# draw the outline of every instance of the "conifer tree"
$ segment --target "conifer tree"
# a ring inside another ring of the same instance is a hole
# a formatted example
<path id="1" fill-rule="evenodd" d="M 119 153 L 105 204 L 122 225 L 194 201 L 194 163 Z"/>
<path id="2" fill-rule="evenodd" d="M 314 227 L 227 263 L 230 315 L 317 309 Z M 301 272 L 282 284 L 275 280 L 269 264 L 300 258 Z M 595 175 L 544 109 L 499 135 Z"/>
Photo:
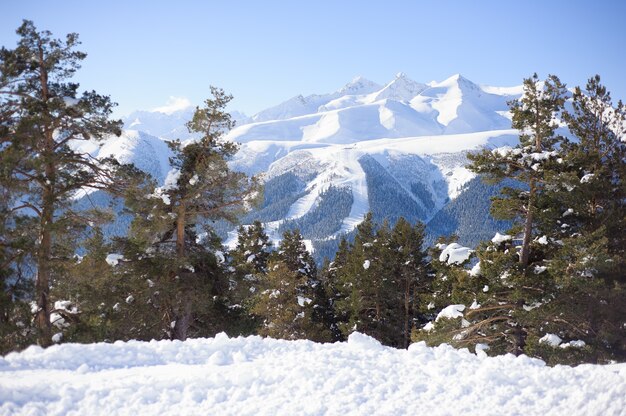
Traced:
<path id="1" fill-rule="evenodd" d="M 572 99 L 572 112 L 566 112 L 564 117 L 570 131 L 578 139 L 564 144 L 563 169 L 554 179 L 560 186 L 552 190 L 551 196 L 554 200 L 553 204 L 556 208 L 554 218 L 545 226 L 558 229 L 562 238 L 570 240 L 587 236 L 602 229 L 607 242 L 606 251 L 616 257 L 611 261 L 615 276 L 623 276 L 626 248 L 626 236 L 623 231 L 626 225 L 626 141 L 626 109 L 621 101 L 614 107 L 609 91 L 600 82 L 600 77 L 597 75 L 589 80 L 584 91 L 579 86 L 575 89 Z"/>
<path id="2" fill-rule="evenodd" d="M 373 223 L 371 213 L 367 213 L 362 223 L 358 225 L 354 244 L 348 247 L 344 242 L 344 248 L 338 252 L 329 272 L 331 276 L 333 303 L 336 322 L 344 337 L 357 330 L 372 336 L 386 345 L 404 347 L 408 346 L 411 328 L 420 315 L 418 286 L 427 286 L 427 273 L 425 265 L 425 254 L 421 248 L 423 237 L 423 225 L 419 224 L 413 227 L 402 217 L 392 231 L 386 222 L 378 227 Z"/>
<path id="3" fill-rule="evenodd" d="M 531 243 L 539 212 L 537 208 L 540 204 L 540 199 L 546 184 L 546 172 L 558 157 L 557 146 L 564 139 L 554 134 L 558 126 L 555 120 L 563 109 L 566 93 L 565 87 L 556 76 L 552 75 L 542 82 L 535 73 L 532 77 L 524 80 L 522 99 L 509 102 L 512 119 L 512 127 L 520 131 L 520 143 L 514 149 L 503 151 L 496 149 L 495 151 L 485 150 L 479 153 L 469 153 L 468 157 L 472 163 L 467 167 L 493 183 L 497 183 L 506 178 L 513 179 L 523 184 L 527 189 L 523 190 L 507 187 L 502 189 L 502 197 L 495 198 L 492 207 L 492 214 L 499 219 L 511 219 L 520 221 L 517 228 L 524 234 L 519 259 L 520 264 L 525 268 L 529 265 L 531 252 Z"/>
<path id="4" fill-rule="evenodd" d="M 609 93 L 596 76 L 588 80 L 585 90 L 576 87 L 572 100 L 572 111 L 566 113 L 564 118 L 570 131 L 577 138 L 563 145 L 563 169 L 554 175 L 553 183 L 559 184 L 549 192 L 551 215 L 544 222 L 542 232 L 549 237 L 546 241 L 552 249 L 552 260 L 547 265 L 558 286 L 558 291 L 553 301 L 547 306 L 551 313 L 546 320 L 551 322 L 550 329 L 565 339 L 579 339 L 587 343 L 592 350 L 592 361 L 625 358 L 626 354 L 626 329 L 620 324 L 626 302 L 625 255 L 626 247 L 626 188 L 624 180 L 626 176 L 626 110 L 621 102 L 614 106 Z"/>
<path id="5" fill-rule="evenodd" d="M 90 90 L 79 94 L 79 84 L 70 81 L 87 55 L 75 49 L 79 44 L 77 33 L 68 34 L 64 40 L 54 39 L 49 31 L 38 31 L 32 21 L 26 21 L 16 30 L 19 37 L 17 48 L 10 50 L 3 47 L 0 51 L 0 119 L 2 123 L 2 145 L 0 149 L 1 181 L 3 189 L 11 192 L 19 203 L 11 208 L 11 216 L 26 213 L 37 220 L 30 222 L 30 232 L 37 235 L 33 255 L 36 270 L 35 289 L 36 305 L 35 320 L 39 333 L 38 341 L 42 345 L 50 345 L 51 339 L 50 308 L 50 286 L 54 278 L 63 279 L 63 258 L 74 251 L 67 245 L 75 239 L 67 233 L 87 224 L 85 216 L 72 211 L 69 206 L 71 199 L 78 191 L 87 187 L 106 187 L 111 184 L 106 178 L 108 171 L 103 164 L 78 149 L 78 142 L 90 140 L 100 140 L 109 135 L 120 134 L 121 122 L 108 120 L 114 104 L 108 98 Z"/>
<path id="6" fill-rule="evenodd" d="M 327 341 L 331 339 L 330 325 L 328 321 L 327 300 L 323 285 L 318 277 L 315 262 L 307 250 L 301 235 L 298 230 L 285 232 L 277 251 L 272 255 L 264 289 L 257 297 L 253 311 L 264 320 L 260 333 L 290 339 L 303 338 L 319 341 Z"/>
<path id="7" fill-rule="evenodd" d="M 238 233 L 237 246 L 230 253 L 232 257 L 232 264 L 243 273 L 248 274 L 259 274 L 266 273 L 268 262 L 271 252 L 271 248 L 272 244 L 260 221 L 256 220 L 248 227 L 239 226 Z"/>
<path id="8" fill-rule="evenodd" d="M 341 239 L 334 260 L 327 263 L 322 267 L 323 283 L 325 286 L 328 299 L 328 308 L 330 315 L 329 320 L 333 339 L 337 341 L 343 341 L 345 338 L 340 329 L 340 324 L 348 321 L 347 311 L 339 308 L 337 303 L 349 296 L 350 288 L 339 284 L 339 277 L 345 272 L 344 269 L 347 265 L 347 258 L 350 250 L 350 246 L 344 235 Z"/>
<path id="9" fill-rule="evenodd" d="M 229 253 L 231 258 L 230 265 L 229 297 L 232 311 L 237 312 L 240 332 L 248 334 L 253 332 L 257 324 L 251 311 L 253 296 L 259 291 L 264 283 L 268 270 L 268 263 L 271 252 L 272 243 L 259 221 L 256 221 L 248 227 L 240 226 L 238 230 L 237 246 Z"/>
<path id="10" fill-rule="evenodd" d="M 473 268 L 432 261 L 438 273 L 434 286 L 434 300 L 439 311 L 446 303 L 457 307 L 456 319 L 439 319 L 415 334 L 414 339 L 425 339 L 432 344 L 448 342 L 461 347 L 488 347 L 491 354 L 509 352 L 540 357 L 550 363 L 605 362 L 626 357 L 626 332 L 621 324 L 626 302 L 623 277 L 624 222 L 625 123 L 624 108 L 621 103 L 614 107 L 598 76 L 590 79 L 585 92 L 576 87 L 572 101 L 572 112 L 564 112 L 563 117 L 575 140 L 559 139 L 560 148 L 545 148 L 539 153 L 537 143 L 530 150 L 522 146 L 495 156 L 493 152 L 484 152 L 473 157 L 473 168 L 494 178 L 509 177 L 523 165 L 511 167 L 511 160 L 517 155 L 533 172 L 516 177 L 529 178 L 528 188 L 536 187 L 534 195 L 508 189 L 508 199 L 494 199 L 493 211 L 515 209 L 515 201 L 532 201 L 532 231 L 537 236 L 528 243 L 527 262 L 520 263 L 512 235 L 496 235 L 492 241 L 481 245 L 476 252 L 479 263 Z M 518 121 L 527 119 L 531 111 Z"/>
<path id="11" fill-rule="evenodd" d="M 209 309 L 223 307 L 206 299 L 213 299 L 223 303 L 227 290 L 223 267 L 223 257 L 221 244 L 209 222 L 221 219 L 232 221 L 254 203 L 257 193 L 257 182 L 243 173 L 231 171 L 227 161 L 237 150 L 237 145 L 224 139 L 224 135 L 234 124 L 229 113 L 225 109 L 232 97 L 219 88 L 211 87 L 212 97 L 206 100 L 203 107 L 198 107 L 186 128 L 197 137 L 184 142 L 177 140 L 169 143 L 173 153 L 170 161 L 173 167 L 168 174 L 163 185 L 152 192 L 138 192 L 127 199 L 127 205 L 135 215 L 126 249 L 130 261 L 127 267 L 136 267 L 139 274 L 148 276 L 161 286 L 159 306 L 162 321 L 171 338 L 182 340 L 187 339 L 191 327 L 195 326 L 195 334 L 199 334 L 218 323 L 214 316 L 210 324 Z M 198 320 L 200 314 L 205 316 L 203 323 Z"/>
<path id="12" fill-rule="evenodd" d="M 352 331 L 359 331 L 371 335 L 371 320 L 377 317 L 376 312 L 380 310 L 380 304 L 376 304 L 376 287 L 373 281 L 375 277 L 370 268 L 372 264 L 373 248 L 375 237 L 375 226 L 370 212 L 357 227 L 357 231 L 354 242 L 345 254 L 339 251 L 337 255 L 344 254 L 345 258 L 339 257 L 335 269 L 336 278 L 335 285 L 335 307 L 339 328 L 346 338 Z"/>
<path id="13" fill-rule="evenodd" d="M 392 231 L 390 245 L 391 254 L 389 268 L 393 269 L 393 277 L 398 296 L 397 301 L 401 306 L 397 314 L 402 317 L 400 330 L 402 334 L 402 341 L 401 346 L 405 348 L 409 346 L 411 330 L 418 319 L 418 311 L 424 307 L 420 303 L 420 295 L 429 285 L 429 271 L 426 264 L 426 253 L 422 248 L 425 232 L 425 227 L 421 222 L 413 226 L 401 216 Z"/>

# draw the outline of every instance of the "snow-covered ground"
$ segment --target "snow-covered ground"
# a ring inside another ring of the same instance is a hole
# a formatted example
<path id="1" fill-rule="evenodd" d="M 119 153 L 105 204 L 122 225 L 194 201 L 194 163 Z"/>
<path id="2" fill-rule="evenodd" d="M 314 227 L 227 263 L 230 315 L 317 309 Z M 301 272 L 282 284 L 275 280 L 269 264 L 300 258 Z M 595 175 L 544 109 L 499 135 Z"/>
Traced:
<path id="1" fill-rule="evenodd" d="M 346 343 L 318 344 L 308 341 L 280 341 L 257 337 L 229 338 L 223 334 L 211 339 L 195 339 L 184 342 L 170 341 L 80 345 L 68 344 L 51 347 L 45 350 L 35 347 L 0 358 L 0 414 L 57 415 L 153 415 L 320 415 L 324 414 L 387 415 L 421 414 L 438 415 L 480 414 L 485 415 L 623 415 L 626 408 L 626 364 L 603 366 L 584 365 L 573 368 L 565 366 L 547 367 L 539 360 L 509 355 L 492 358 L 445 346 L 430 349 L 422 343 L 412 345 L 407 351 L 383 347 L 373 339 L 355 332 Z"/>

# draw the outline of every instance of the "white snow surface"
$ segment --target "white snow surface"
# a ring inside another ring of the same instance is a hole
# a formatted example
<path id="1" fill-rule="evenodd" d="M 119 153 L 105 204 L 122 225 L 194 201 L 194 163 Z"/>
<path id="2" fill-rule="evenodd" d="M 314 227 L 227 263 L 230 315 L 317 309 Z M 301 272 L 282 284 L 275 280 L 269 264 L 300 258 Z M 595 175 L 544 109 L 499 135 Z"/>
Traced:
<path id="1" fill-rule="evenodd" d="M 592 365 L 547 367 L 542 361 L 524 356 L 507 355 L 490 358 L 480 349 L 477 355 L 445 345 L 433 349 L 419 342 L 404 350 L 382 347 L 375 339 L 354 332 L 345 343 L 319 344 L 308 341 L 285 341 L 253 337 L 228 338 L 224 333 L 209 339 L 193 339 L 185 341 L 120 342 L 83 345 L 75 344 L 56 345 L 44 350 L 36 346 L 0 359 L 0 414 L 35 415 L 81 414 L 86 415 L 131 415 L 148 414 L 171 415 L 207 414 L 224 415 L 328 415 L 473 414 L 490 415 L 513 414 L 535 415 L 550 414 L 585 414 L 620 415 L 626 405 L 626 364 L 596 366 Z"/>
<path id="2" fill-rule="evenodd" d="M 108 254 L 105 260 L 110 266 L 114 266 L 118 265 L 119 261 L 123 260 L 123 258 L 124 258 L 122 254 L 115 253 L 112 253 Z"/>
<path id="3" fill-rule="evenodd" d="M 450 305 L 441 310 L 438 314 L 435 320 L 436 321 L 442 318 L 454 319 L 459 317 L 463 317 L 463 312 L 465 309 L 465 305 L 461 304 L 456 304 L 454 305 Z"/>
<path id="4" fill-rule="evenodd" d="M 442 251 L 439 258 L 439 262 L 445 262 L 448 264 L 461 264 L 469 259 L 474 250 L 472 250 L 457 243 L 452 243 L 448 245 L 442 245 Z"/>
<path id="5" fill-rule="evenodd" d="M 500 244 L 503 242 L 512 240 L 512 236 L 508 235 L 504 234 L 506 235 L 501 234 L 498 232 L 497 231 L 494 237 L 493 237 L 491 241 L 496 244 Z"/>
<path id="6" fill-rule="evenodd" d="M 562 340 L 558 335 L 547 333 L 541 338 L 539 340 L 540 343 L 546 343 L 554 347 L 560 346 L 558 345 L 561 344 Z"/>

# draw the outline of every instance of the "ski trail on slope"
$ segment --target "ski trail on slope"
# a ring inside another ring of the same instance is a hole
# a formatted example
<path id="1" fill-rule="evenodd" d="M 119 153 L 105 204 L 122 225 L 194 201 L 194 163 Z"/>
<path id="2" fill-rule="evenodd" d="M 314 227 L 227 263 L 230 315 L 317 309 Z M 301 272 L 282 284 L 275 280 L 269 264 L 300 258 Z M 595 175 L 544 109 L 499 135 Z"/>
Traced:
<path id="1" fill-rule="evenodd" d="M 354 151 L 347 149 L 342 149 L 338 155 L 338 159 L 343 165 L 346 173 L 346 177 L 344 181 L 340 183 L 351 187 L 353 202 L 350 213 L 343 221 L 339 231 L 332 236 L 336 238 L 342 234 L 350 232 L 356 228 L 356 226 L 362 222 L 365 215 L 369 210 L 368 192 L 365 172 L 362 168 L 358 160 L 361 155 Z"/>
<path id="2" fill-rule="evenodd" d="M 339 230 L 331 238 L 336 238 L 340 235 L 352 231 L 363 219 L 369 208 L 366 175 L 358 160 L 361 154 L 349 148 L 340 148 L 334 147 L 320 154 L 324 170 L 311 182 L 307 186 L 308 193 L 293 204 L 290 208 L 286 219 L 288 220 L 300 218 L 305 215 L 319 203 L 319 196 L 331 186 L 344 186 L 351 189 L 353 201 L 349 215 L 343 220 Z"/>

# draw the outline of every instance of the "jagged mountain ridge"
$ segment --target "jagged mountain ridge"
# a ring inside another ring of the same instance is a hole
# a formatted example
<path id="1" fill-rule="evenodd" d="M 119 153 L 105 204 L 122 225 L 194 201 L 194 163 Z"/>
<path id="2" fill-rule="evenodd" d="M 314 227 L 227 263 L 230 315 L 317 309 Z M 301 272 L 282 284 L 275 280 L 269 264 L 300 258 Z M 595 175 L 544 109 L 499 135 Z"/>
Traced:
<path id="1" fill-rule="evenodd" d="M 516 144 L 518 134 L 512 129 L 507 102 L 521 96 L 521 87 L 507 88 L 481 87 L 460 75 L 455 75 L 441 82 L 417 83 L 400 72 L 392 81 L 375 90 L 375 84 L 361 78 L 357 81 L 366 87 L 341 95 L 345 88 L 331 94 L 310 96 L 299 101 L 321 104 L 307 114 L 290 109 L 291 99 L 262 113 L 276 115 L 274 120 L 255 121 L 235 128 L 226 137 L 241 144 L 240 151 L 232 162 L 233 167 L 251 174 L 262 174 L 267 181 L 292 173 L 305 184 L 302 195 L 293 202 L 283 221 L 295 222 L 323 205 L 325 193 L 332 187 L 349 188 L 353 198 L 349 213 L 326 239 L 334 239 L 353 230 L 367 211 L 373 211 L 377 220 L 394 220 L 401 215 L 413 221 L 419 220 L 427 222 L 465 190 L 475 176 L 465 168 L 467 152 L 485 146 L 496 147 Z M 268 222 L 269 231 L 282 231 L 281 221 Z M 487 215 L 484 204 L 476 204 L 481 211 L 475 218 L 483 218 Z M 449 232 L 448 227 L 443 227 L 440 215 L 437 222 L 442 231 Z M 462 233 L 468 242 L 476 243 L 472 237 Z M 481 236 L 490 231 L 476 230 Z M 431 233 L 437 233 L 437 227 L 430 227 Z M 271 237 L 278 239 L 281 235 L 277 232 Z M 272 194 L 272 200 L 281 199 Z"/>
<path id="2" fill-rule="evenodd" d="M 382 86 L 359 76 L 334 93 L 295 97 L 248 118 L 237 113 L 238 126 L 225 137 L 241 144 L 239 152 L 231 162 L 232 168 L 261 176 L 268 183 L 292 174 L 302 185 L 296 193 L 279 194 L 281 187 L 267 187 L 277 194 L 267 195 L 272 203 L 259 209 L 259 218 L 273 218 L 265 223 L 275 240 L 287 224 L 305 224 L 307 230 L 315 230 L 315 224 L 306 223 L 320 217 L 320 209 L 330 205 L 323 199 L 336 194 L 333 189 L 347 190 L 352 198 L 341 198 L 342 204 L 351 204 L 326 215 L 345 215 L 324 223 L 325 237 L 321 238 L 319 229 L 309 237 L 324 245 L 343 234 L 352 232 L 367 211 L 373 210 L 380 221 L 386 217 L 385 207 L 393 207 L 392 220 L 402 215 L 412 220 L 428 221 L 463 192 L 474 177 L 464 166 L 466 152 L 485 146 L 496 147 L 516 144 L 517 132 L 511 130 L 507 102 L 521 96 L 521 87 L 504 88 L 480 86 L 457 74 L 441 82 L 419 83 L 400 73 L 394 79 Z M 147 130 L 165 139 L 181 138 L 181 126 L 191 115 L 190 108 L 169 114 L 154 112 L 134 113 L 126 119 L 126 129 Z M 272 209 L 285 215 L 278 219 L 271 215 Z M 256 216 L 252 213 L 244 219 L 251 222 Z M 230 234 L 229 244 L 234 243 L 234 234 Z M 430 233 L 437 233 L 437 228 L 429 227 Z M 328 224 L 336 224 L 331 231 Z M 448 232 L 450 227 L 439 227 Z"/>

